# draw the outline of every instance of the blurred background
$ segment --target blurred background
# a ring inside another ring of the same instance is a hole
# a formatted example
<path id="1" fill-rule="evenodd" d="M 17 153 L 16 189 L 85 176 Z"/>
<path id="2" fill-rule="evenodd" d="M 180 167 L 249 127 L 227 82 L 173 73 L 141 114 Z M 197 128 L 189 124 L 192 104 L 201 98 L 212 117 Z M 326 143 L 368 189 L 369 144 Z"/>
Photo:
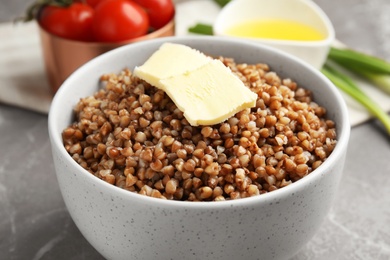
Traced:
<path id="1" fill-rule="evenodd" d="M 47 130 L 47 114 L 0 103 L 0 259 L 103 259 L 83 237 L 71 219 L 65 207 L 56 181 Z M 384 260 L 390 258 L 390 138 L 375 120 L 370 120 L 352 128 L 349 150 L 344 173 L 334 205 L 318 233 L 314 237 L 292 260 L 307 259 L 377 259 Z M 337 39 L 355 49 L 390 60 L 390 2 L 386 0 L 340 0 L 336 1 L 314 0 L 326 12 L 335 27 Z M 31 1 L 25 0 L 0 0 L 0 26 L 22 15 Z M 2 46 L 5 35 L 0 34 L 0 60 L 7 46 Z M 178 6 L 191 0 L 175 0 Z M 202 12 L 194 9 L 199 14 L 200 20 Z M 0 72 L 0 82 L 4 76 Z M 0 87 L 13 88 L 9 85 Z M 11 68 L 18 70 L 17 66 Z"/>

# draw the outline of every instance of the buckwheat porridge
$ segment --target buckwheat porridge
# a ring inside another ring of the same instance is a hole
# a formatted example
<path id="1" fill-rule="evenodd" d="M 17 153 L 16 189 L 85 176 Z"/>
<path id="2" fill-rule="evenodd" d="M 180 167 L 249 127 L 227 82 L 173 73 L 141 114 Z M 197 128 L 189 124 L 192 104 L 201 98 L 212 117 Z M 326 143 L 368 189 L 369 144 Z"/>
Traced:
<path id="1" fill-rule="evenodd" d="M 308 175 L 325 161 L 336 145 L 336 133 L 334 121 L 326 119 L 326 109 L 315 103 L 310 91 L 303 88 L 291 79 L 282 79 L 265 64 L 236 64 L 232 58 L 219 57 L 244 83 L 251 90 L 258 94 L 256 107 L 239 112 L 222 123 L 206 126 L 190 126 L 183 114 L 163 91 L 133 76 L 130 70 L 124 70 L 117 74 L 107 74 L 100 77 L 104 87 L 92 96 L 82 98 L 74 108 L 75 120 L 62 134 L 65 148 L 75 161 L 92 174 L 109 183 L 129 191 L 157 198 L 176 200 L 199 201 L 219 201 L 243 198 L 258 195 L 280 189 Z"/>

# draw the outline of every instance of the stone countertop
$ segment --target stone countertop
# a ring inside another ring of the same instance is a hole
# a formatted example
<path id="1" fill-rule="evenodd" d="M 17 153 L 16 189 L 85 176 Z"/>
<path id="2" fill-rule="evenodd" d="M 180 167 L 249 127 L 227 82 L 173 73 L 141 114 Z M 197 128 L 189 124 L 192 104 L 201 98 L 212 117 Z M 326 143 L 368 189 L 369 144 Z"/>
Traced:
<path id="1" fill-rule="evenodd" d="M 22 109 L 0 104 L 0 259 L 103 259 L 95 249 L 84 239 L 67 212 L 55 177 L 48 136 L 47 123 L 47 116 Z M 348 153 L 343 177 L 339 187 L 336 201 L 319 231 L 307 245 L 295 256 L 292 260 L 311 259 L 323 260 L 328 259 L 346 260 L 351 259 L 390 259 L 390 139 L 374 119 L 352 129 Z M 390 3 L 386 0 L 341 0 L 337 1 L 315 0 L 329 16 L 336 29 L 337 38 L 352 47 L 390 60 L 390 29 L 389 24 Z M 31 0 L 0 1 L 0 22 L 5 22 L 21 14 Z"/>

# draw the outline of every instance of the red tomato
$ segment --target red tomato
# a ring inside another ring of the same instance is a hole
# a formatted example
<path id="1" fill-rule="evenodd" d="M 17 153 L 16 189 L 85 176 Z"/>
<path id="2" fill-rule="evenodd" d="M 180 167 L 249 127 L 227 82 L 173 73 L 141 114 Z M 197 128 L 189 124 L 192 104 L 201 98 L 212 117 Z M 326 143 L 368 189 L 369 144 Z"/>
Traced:
<path id="1" fill-rule="evenodd" d="M 94 8 L 96 7 L 98 3 L 102 1 L 103 0 L 85 0 L 86 3 Z"/>
<path id="2" fill-rule="evenodd" d="M 40 26 L 49 32 L 55 35 L 65 38 L 73 40 L 86 41 L 90 41 L 93 39 L 92 34 L 92 24 L 93 20 L 94 12 L 93 8 L 87 5 L 80 3 L 75 3 L 67 7 L 62 7 L 52 6 L 48 5 L 43 7 L 39 15 L 38 20 Z"/>
<path id="3" fill-rule="evenodd" d="M 175 12 L 174 7 L 172 0 L 133 0 L 143 7 L 144 7 L 148 15 L 151 27 L 156 30 L 162 27 L 168 23 L 173 17 Z"/>
<path id="4" fill-rule="evenodd" d="M 144 35 L 148 32 L 149 25 L 148 16 L 141 6 L 129 0 L 106 0 L 101 2 L 96 6 L 93 27 L 93 31 L 95 39 L 102 42 L 118 42 L 138 37 Z"/>

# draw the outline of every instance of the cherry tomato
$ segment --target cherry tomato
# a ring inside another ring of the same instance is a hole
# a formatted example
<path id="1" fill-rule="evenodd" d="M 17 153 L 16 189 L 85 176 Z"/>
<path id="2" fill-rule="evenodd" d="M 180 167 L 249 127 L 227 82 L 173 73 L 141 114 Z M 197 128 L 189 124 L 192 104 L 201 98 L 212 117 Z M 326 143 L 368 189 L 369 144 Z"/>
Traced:
<path id="1" fill-rule="evenodd" d="M 172 1 L 173 0 L 132 0 L 143 7 L 144 7 L 148 15 L 151 27 L 156 30 L 164 26 L 165 25 L 173 18 L 174 14 L 174 5 Z"/>
<path id="2" fill-rule="evenodd" d="M 92 31 L 92 27 L 94 12 L 93 8 L 87 5 L 80 3 L 74 3 L 68 7 L 60 7 L 48 5 L 43 7 L 39 15 L 38 20 L 40 26 L 49 32 L 55 35 L 65 38 L 73 40 L 85 41 L 89 41 L 93 40 Z"/>
<path id="3" fill-rule="evenodd" d="M 101 2 L 96 6 L 93 27 L 93 31 L 95 39 L 102 42 L 117 42 L 134 38 L 144 35 L 147 33 L 149 26 L 148 16 L 141 6 L 129 0 L 106 0 Z"/>
<path id="4" fill-rule="evenodd" d="M 84 0 L 86 4 L 87 4 L 93 7 L 94 8 L 101 2 L 105 0 Z"/>

